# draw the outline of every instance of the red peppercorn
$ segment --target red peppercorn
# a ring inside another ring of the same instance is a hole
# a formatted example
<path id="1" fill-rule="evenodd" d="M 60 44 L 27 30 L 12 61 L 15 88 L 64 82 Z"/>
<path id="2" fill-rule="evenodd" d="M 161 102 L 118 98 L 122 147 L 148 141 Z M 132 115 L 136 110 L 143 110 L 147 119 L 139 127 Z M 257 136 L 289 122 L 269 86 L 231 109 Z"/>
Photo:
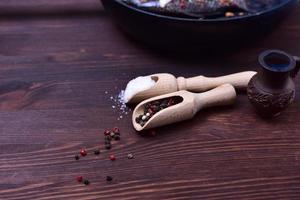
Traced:
<path id="1" fill-rule="evenodd" d="M 80 155 L 83 156 L 83 157 L 87 155 L 87 151 L 85 149 L 81 149 L 80 151 Z"/>
<path id="2" fill-rule="evenodd" d="M 185 9 L 186 8 L 186 4 L 184 0 L 181 0 L 180 3 L 180 5 L 181 9 Z"/>
<path id="3" fill-rule="evenodd" d="M 171 98 L 168 103 L 168 106 L 171 106 L 175 104 L 175 103 L 174 99 Z"/>
<path id="4" fill-rule="evenodd" d="M 79 176 L 75 179 L 79 182 L 82 182 L 83 181 L 83 177 L 81 176 Z"/>
<path id="5" fill-rule="evenodd" d="M 116 159 L 115 155 L 110 155 L 110 159 L 111 161 L 115 161 Z"/>
<path id="6" fill-rule="evenodd" d="M 105 130 L 104 133 L 104 135 L 110 135 L 110 131 L 109 130 Z"/>
<path id="7" fill-rule="evenodd" d="M 151 116 L 153 114 L 153 110 L 150 108 L 149 107 L 148 112 Z"/>
<path id="8" fill-rule="evenodd" d="M 113 130 L 114 133 L 120 133 L 120 131 L 118 127 L 114 127 Z"/>

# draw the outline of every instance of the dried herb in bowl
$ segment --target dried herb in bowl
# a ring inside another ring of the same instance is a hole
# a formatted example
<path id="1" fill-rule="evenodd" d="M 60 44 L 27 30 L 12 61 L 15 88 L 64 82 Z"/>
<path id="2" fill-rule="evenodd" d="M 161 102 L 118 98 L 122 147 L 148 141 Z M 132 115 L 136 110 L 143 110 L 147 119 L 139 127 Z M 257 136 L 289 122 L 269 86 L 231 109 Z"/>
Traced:
<path id="1" fill-rule="evenodd" d="M 254 13 L 262 11 L 280 3 L 283 0 L 119 0 L 139 8 L 145 10 L 156 13 L 173 16 L 177 16 L 199 18 L 214 18 L 227 17 L 240 16 L 249 13 Z M 228 12 L 234 14 L 229 16 Z"/>

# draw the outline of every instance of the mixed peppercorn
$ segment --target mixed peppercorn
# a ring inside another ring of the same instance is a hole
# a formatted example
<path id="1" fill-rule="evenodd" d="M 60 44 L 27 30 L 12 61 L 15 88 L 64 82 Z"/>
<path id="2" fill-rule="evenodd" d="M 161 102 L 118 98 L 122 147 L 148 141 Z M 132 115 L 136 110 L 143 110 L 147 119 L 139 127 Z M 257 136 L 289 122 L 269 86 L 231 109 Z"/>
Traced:
<path id="1" fill-rule="evenodd" d="M 119 128 L 115 127 L 112 131 L 106 130 L 104 132 L 105 138 L 104 136 L 104 141 L 105 147 L 107 150 L 111 149 L 112 146 L 111 143 L 112 140 L 116 140 L 116 141 L 120 140 L 120 132 Z"/>
<path id="2" fill-rule="evenodd" d="M 105 130 L 104 133 L 104 140 L 105 148 L 108 150 L 112 148 L 112 143 L 111 145 L 112 140 L 113 140 L 117 141 L 121 139 L 120 135 L 120 131 L 118 127 L 116 127 L 111 130 Z M 80 153 L 74 156 L 75 160 L 77 161 L 82 157 L 84 157 L 88 155 L 88 151 L 84 148 L 81 148 L 79 152 Z M 76 179 L 76 181 L 85 185 L 89 185 L 90 183 L 90 181 L 82 176 L 77 176 Z M 100 149 L 97 149 L 93 150 L 94 155 L 100 155 L 101 152 Z M 116 161 L 116 156 L 112 154 L 108 158 L 112 161 Z M 114 179 L 110 176 L 107 176 L 106 179 L 107 182 L 110 182 Z M 134 157 L 132 153 L 131 153 L 127 155 L 128 160 L 129 159 L 133 159 Z"/>
<path id="3" fill-rule="evenodd" d="M 160 111 L 164 109 L 182 102 L 182 98 L 178 96 L 173 96 L 175 97 L 171 97 L 153 101 L 149 102 L 145 104 L 143 114 L 142 114 L 135 118 L 136 123 L 141 124 L 139 125 L 144 126 L 149 119 L 154 115 Z"/>

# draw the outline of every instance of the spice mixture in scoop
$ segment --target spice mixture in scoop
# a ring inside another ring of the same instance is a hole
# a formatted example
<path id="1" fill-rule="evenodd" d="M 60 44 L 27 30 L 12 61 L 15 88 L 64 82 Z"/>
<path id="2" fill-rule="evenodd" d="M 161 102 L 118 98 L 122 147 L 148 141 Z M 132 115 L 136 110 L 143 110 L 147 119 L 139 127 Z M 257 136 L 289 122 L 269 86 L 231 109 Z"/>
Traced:
<path id="1" fill-rule="evenodd" d="M 135 118 L 136 122 L 142 126 L 144 126 L 149 119 L 158 112 L 164 109 L 182 102 L 183 99 L 182 98 L 178 96 L 173 96 L 175 97 L 171 97 L 158 100 L 149 102 L 150 103 L 146 103 L 144 107 L 144 113 Z"/>

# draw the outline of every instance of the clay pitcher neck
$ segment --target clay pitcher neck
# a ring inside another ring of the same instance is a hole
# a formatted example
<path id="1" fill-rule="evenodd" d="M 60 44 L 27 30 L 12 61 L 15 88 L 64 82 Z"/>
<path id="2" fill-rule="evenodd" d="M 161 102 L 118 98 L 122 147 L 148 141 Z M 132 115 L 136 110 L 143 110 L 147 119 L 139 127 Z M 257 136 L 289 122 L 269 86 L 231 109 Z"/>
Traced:
<path id="1" fill-rule="evenodd" d="M 291 74 L 294 71 L 296 67 L 296 62 L 291 55 L 279 50 L 270 50 L 263 52 L 259 57 L 259 62 L 262 68 L 261 69 L 260 73 L 258 73 L 258 77 L 263 85 L 264 85 L 269 88 L 278 89 L 284 89 L 290 80 Z"/>

